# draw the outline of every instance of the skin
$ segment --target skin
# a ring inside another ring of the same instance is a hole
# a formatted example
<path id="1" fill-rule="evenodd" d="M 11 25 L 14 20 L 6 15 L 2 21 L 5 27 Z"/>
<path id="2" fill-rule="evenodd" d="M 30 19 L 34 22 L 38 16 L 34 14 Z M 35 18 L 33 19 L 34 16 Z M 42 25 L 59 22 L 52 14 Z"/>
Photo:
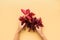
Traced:
<path id="1" fill-rule="evenodd" d="M 47 39 L 44 34 L 42 30 L 43 30 L 43 27 L 39 27 L 39 30 L 36 26 L 36 30 L 37 32 L 40 36 L 42 40 L 47 40 Z M 20 23 L 19 26 L 17 30 L 15 35 L 14 40 L 19 40 L 20 36 L 19 35 L 23 28 L 23 27 L 25 24 L 22 25 L 22 27 Z"/>

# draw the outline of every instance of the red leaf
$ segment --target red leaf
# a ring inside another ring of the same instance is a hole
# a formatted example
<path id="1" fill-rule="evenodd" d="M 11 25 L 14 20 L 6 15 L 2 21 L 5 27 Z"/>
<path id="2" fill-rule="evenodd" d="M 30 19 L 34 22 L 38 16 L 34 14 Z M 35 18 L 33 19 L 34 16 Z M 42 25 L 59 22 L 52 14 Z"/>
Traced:
<path id="1" fill-rule="evenodd" d="M 29 15 L 30 16 L 34 16 L 35 15 L 32 11 Z"/>
<path id="2" fill-rule="evenodd" d="M 26 14 L 30 14 L 30 10 L 28 8 L 26 11 Z"/>
<path id="3" fill-rule="evenodd" d="M 21 12 L 26 15 L 26 10 L 22 9 L 21 8 Z"/>
<path id="4" fill-rule="evenodd" d="M 24 18 L 22 17 L 19 18 L 20 21 L 24 21 Z"/>

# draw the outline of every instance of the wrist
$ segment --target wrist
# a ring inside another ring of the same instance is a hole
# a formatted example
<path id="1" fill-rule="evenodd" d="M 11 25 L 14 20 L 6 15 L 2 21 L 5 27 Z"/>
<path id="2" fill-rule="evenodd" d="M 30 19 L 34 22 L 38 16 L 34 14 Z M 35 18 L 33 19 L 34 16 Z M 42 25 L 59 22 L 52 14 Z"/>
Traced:
<path id="1" fill-rule="evenodd" d="M 17 32 L 19 34 L 21 31 L 22 30 L 17 30 L 16 34 Z"/>
<path id="2" fill-rule="evenodd" d="M 44 40 L 48 40 L 47 39 L 43 33 L 39 33 L 40 37 Z"/>
<path id="3" fill-rule="evenodd" d="M 39 34 L 44 34 L 41 32 L 36 32 Z"/>

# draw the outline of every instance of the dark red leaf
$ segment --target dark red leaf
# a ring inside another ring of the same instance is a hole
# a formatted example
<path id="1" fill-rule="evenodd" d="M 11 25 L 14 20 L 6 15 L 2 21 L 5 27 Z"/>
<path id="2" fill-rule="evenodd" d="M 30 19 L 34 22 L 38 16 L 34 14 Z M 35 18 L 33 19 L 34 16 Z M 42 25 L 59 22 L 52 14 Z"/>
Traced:
<path id="1" fill-rule="evenodd" d="M 22 9 L 21 8 L 21 12 L 26 15 L 26 10 Z"/>
<path id="2" fill-rule="evenodd" d="M 28 8 L 26 11 L 26 14 L 30 14 L 30 10 Z"/>
<path id="3" fill-rule="evenodd" d="M 42 20 L 41 18 L 37 19 L 37 18 L 32 16 L 36 15 L 32 12 L 31 13 L 29 9 L 26 10 L 22 9 L 20 10 L 24 13 L 22 14 L 26 14 L 18 19 L 21 21 L 21 24 L 22 26 L 25 22 L 25 26 L 23 27 L 27 26 L 29 28 L 29 32 L 31 30 L 35 31 L 37 26 L 37 28 L 42 27 L 43 27 Z"/>

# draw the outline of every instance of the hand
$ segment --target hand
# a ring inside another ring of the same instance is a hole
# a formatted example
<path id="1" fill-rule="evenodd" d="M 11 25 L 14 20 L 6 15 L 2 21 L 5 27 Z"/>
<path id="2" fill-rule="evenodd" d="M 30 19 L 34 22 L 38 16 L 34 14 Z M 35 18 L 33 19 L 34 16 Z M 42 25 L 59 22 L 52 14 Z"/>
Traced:
<path id="1" fill-rule="evenodd" d="M 41 36 L 42 40 L 47 40 L 47 39 L 44 34 L 42 30 L 43 30 L 43 27 L 39 27 L 38 29 L 36 26 L 36 30 L 40 36 Z"/>
<path id="2" fill-rule="evenodd" d="M 42 27 L 37 28 L 36 26 L 36 31 L 40 34 L 41 34 L 43 33 L 42 29 L 43 31 L 43 27 Z"/>
<path id="3" fill-rule="evenodd" d="M 21 22 L 19 22 L 19 25 L 15 35 L 14 40 L 19 40 L 19 34 L 20 32 L 23 28 L 25 24 L 21 25 Z"/>
<path id="4" fill-rule="evenodd" d="M 21 26 L 21 22 L 19 22 L 19 25 L 17 30 L 18 34 L 24 27 L 25 23 L 22 25 Z"/>

